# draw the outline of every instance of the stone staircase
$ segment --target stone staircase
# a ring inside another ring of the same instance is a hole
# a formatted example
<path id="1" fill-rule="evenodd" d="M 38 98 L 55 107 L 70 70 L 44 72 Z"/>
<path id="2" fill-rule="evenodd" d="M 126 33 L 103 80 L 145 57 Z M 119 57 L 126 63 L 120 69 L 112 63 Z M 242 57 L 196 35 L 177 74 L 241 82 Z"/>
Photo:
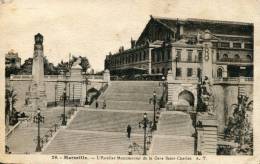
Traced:
<path id="1" fill-rule="evenodd" d="M 33 140 L 36 139 L 37 135 L 37 124 L 33 122 L 33 116 L 37 115 L 35 114 L 37 113 L 31 113 L 31 118 L 28 122 L 24 121 L 6 140 L 7 140 L 6 144 L 10 147 L 10 151 L 14 153 L 34 153 L 35 151 L 36 145 L 36 141 Z M 63 108 L 61 107 L 58 107 L 54 108 L 48 108 L 44 110 L 41 111 L 41 115 L 45 117 L 44 119 L 44 123 L 41 123 L 40 134 L 41 132 L 41 137 L 52 127 L 56 124 L 56 123 L 60 125 L 61 123 L 61 119 L 60 117 L 63 112 Z M 71 108 L 66 108 L 66 113 L 67 115 L 70 109 Z"/>
<path id="2" fill-rule="evenodd" d="M 128 153 L 128 147 L 130 143 L 130 142 L 123 133 L 113 133 L 95 132 L 71 130 L 61 130 L 57 135 L 55 138 L 55 141 L 50 144 L 43 153 L 46 154 L 87 154 L 91 155 L 102 154 L 110 154 L 127 155 Z M 142 136 L 141 136 L 136 135 L 132 136 L 132 141 L 138 143 L 138 144 L 142 144 L 143 138 Z"/>
<path id="3" fill-rule="evenodd" d="M 192 121 L 189 114 L 183 113 L 185 112 L 173 111 L 166 111 L 168 112 L 163 112 L 161 113 L 158 125 L 158 131 L 155 133 L 162 135 L 184 136 L 189 136 L 190 138 L 195 131 L 192 125 Z"/>
<path id="4" fill-rule="evenodd" d="M 27 127 L 21 128 L 19 127 L 8 139 L 7 137 L 6 144 L 10 149 L 10 151 L 14 154 L 34 153 L 36 148 L 36 142 L 37 144 L 36 137 L 37 139 L 38 129 L 35 127 Z M 45 134 L 46 133 L 48 129 L 46 128 L 41 128 L 40 131 L 41 134 Z"/>
<path id="5" fill-rule="evenodd" d="M 99 110 L 87 111 L 81 110 L 77 115 L 72 121 L 68 127 L 67 129 L 76 130 L 98 131 L 105 132 L 119 132 L 127 134 L 126 133 L 126 129 L 128 124 L 131 125 L 132 129 L 132 133 L 143 133 L 143 129 L 139 128 L 138 123 L 142 120 L 143 116 L 143 112 L 125 112 L 106 110 Z M 148 117 L 151 121 L 152 119 L 153 113 L 148 113 Z"/>
<path id="6" fill-rule="evenodd" d="M 192 121 L 189 114 L 183 112 L 177 111 L 166 111 L 161 113 L 158 125 L 157 131 L 155 132 L 150 153 L 150 154 L 155 155 L 155 154 L 160 155 L 193 155 L 194 153 L 194 137 L 191 136 L 195 133 L 193 126 L 192 128 Z"/>
<path id="7" fill-rule="evenodd" d="M 156 91 L 157 96 L 159 99 L 162 95 L 162 87 L 160 86 L 158 81 L 113 81 L 104 94 L 100 96 L 98 100 L 96 101 L 99 103 L 99 107 L 101 108 L 103 104 L 104 100 L 105 101 L 107 110 L 108 109 L 129 110 L 139 110 L 143 111 L 148 110 L 153 110 L 153 105 L 149 103 L 150 97 L 151 99 L 153 95 L 153 91 Z"/>
<path id="8" fill-rule="evenodd" d="M 150 153 L 152 155 L 193 155 L 194 153 L 194 139 L 193 137 L 181 136 L 169 136 L 155 135 L 153 139 L 153 141 Z"/>

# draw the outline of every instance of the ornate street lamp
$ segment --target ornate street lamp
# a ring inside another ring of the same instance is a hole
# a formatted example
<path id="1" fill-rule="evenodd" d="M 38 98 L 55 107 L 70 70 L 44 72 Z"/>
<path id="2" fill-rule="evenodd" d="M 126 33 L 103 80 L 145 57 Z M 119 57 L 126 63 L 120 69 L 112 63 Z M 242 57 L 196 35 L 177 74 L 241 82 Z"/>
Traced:
<path id="1" fill-rule="evenodd" d="M 147 149 L 146 145 L 147 131 L 147 130 L 148 125 L 151 129 L 152 121 L 149 121 L 147 117 L 147 113 L 144 113 L 143 118 L 144 119 L 140 122 L 139 123 L 139 128 L 143 127 L 144 131 L 144 142 L 143 151 L 143 155 L 147 155 L 147 151 L 146 153 Z"/>
<path id="2" fill-rule="evenodd" d="M 153 104 L 153 108 L 154 112 L 153 119 L 153 125 L 152 130 L 156 130 L 157 129 L 156 120 L 156 104 L 157 100 L 156 93 L 157 92 L 153 91 L 153 98 L 150 99 L 150 104 L 152 100 Z"/>
<path id="3" fill-rule="evenodd" d="M 41 150 L 41 146 L 40 141 L 41 143 L 40 132 L 40 123 L 44 123 L 44 117 L 42 116 L 41 115 L 40 107 L 39 109 L 38 107 L 37 114 L 38 115 L 34 116 L 34 120 L 33 121 L 38 124 L 38 132 L 37 141 L 36 152 L 40 152 Z"/>
<path id="4" fill-rule="evenodd" d="M 91 83 L 88 79 L 86 75 L 86 82 L 85 80 L 86 84 L 86 94 L 85 105 L 89 104 L 88 103 L 88 99 L 87 95 L 88 91 L 87 86 L 90 85 L 91 85 Z"/>
<path id="5" fill-rule="evenodd" d="M 66 98 L 66 88 L 64 88 L 63 94 L 64 108 L 63 107 L 64 111 L 63 109 L 62 120 L 62 126 L 66 126 L 66 117 L 65 112 Z"/>
<path id="6" fill-rule="evenodd" d="M 57 93 L 57 84 L 55 84 L 55 107 L 57 106 L 56 93 L 57 95 L 56 91 Z"/>

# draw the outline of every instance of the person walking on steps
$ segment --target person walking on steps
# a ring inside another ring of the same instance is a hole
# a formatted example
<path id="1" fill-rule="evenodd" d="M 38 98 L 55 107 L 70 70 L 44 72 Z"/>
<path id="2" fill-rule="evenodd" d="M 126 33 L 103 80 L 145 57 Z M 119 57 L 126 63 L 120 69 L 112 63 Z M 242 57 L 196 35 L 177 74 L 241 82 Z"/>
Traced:
<path id="1" fill-rule="evenodd" d="M 131 134 L 131 127 L 128 123 L 127 130 L 127 136 L 130 140 Z"/>

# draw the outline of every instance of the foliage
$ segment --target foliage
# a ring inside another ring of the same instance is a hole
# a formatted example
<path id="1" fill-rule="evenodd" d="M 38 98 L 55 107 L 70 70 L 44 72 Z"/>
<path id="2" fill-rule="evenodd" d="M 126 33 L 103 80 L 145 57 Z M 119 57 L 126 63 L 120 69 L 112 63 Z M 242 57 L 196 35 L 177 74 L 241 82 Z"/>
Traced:
<path id="1" fill-rule="evenodd" d="M 236 151 L 237 153 L 248 154 L 252 154 L 253 152 L 253 136 L 252 127 L 250 127 L 250 125 L 248 117 L 246 112 L 252 110 L 251 107 L 252 101 L 248 103 L 248 97 L 243 95 L 239 95 L 241 96 L 238 96 L 238 104 L 233 104 L 234 110 L 233 115 L 234 116 L 229 118 L 228 124 L 224 131 L 225 137 L 229 137 L 233 139 L 236 144 L 237 142 L 239 146 Z"/>
<path id="2" fill-rule="evenodd" d="M 79 59 L 81 62 L 78 64 L 82 67 L 82 71 L 86 72 L 90 67 L 90 65 L 88 59 L 85 57 L 80 56 L 78 57 L 73 56 L 71 60 L 68 62 L 64 62 L 63 60 L 55 66 L 54 65 L 53 63 L 50 63 L 46 57 L 42 58 L 44 59 L 44 74 L 47 75 L 57 75 L 61 73 L 62 71 L 65 72 L 69 72 L 69 70 L 74 63 L 75 62 Z M 33 58 L 29 58 L 25 60 L 20 69 L 14 67 L 6 68 L 6 77 L 9 77 L 11 73 L 12 74 L 20 74 L 31 75 L 32 73 Z"/>
<path id="3" fill-rule="evenodd" d="M 13 75 L 19 74 L 17 73 L 21 70 L 15 66 L 14 67 L 12 66 L 10 67 L 5 67 L 5 77 L 10 77 L 11 74 L 15 74 Z"/>
<path id="4" fill-rule="evenodd" d="M 19 74 L 23 74 L 30 75 L 32 74 L 32 68 L 33 58 L 28 58 L 28 60 L 27 58 L 21 66 L 21 69 L 19 73 Z"/>
<path id="5" fill-rule="evenodd" d="M 17 100 L 16 96 L 17 96 L 14 90 L 12 89 L 7 89 L 6 87 L 5 98 L 5 119 L 9 118 L 10 125 L 11 124 L 13 124 L 14 119 L 13 119 L 14 117 L 15 112 L 16 114 L 15 104 Z M 12 106 L 12 109 L 10 109 L 10 106 Z"/>

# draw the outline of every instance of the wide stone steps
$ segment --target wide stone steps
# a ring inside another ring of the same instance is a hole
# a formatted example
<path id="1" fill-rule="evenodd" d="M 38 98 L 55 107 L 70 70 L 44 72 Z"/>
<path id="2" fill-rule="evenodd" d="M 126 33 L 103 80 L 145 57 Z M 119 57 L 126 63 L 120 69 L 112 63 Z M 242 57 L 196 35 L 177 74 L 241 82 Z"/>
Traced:
<path id="1" fill-rule="evenodd" d="M 80 111 L 70 124 L 67 129 L 78 130 L 98 131 L 111 132 L 119 132 L 126 133 L 126 129 L 128 124 L 131 125 L 132 129 L 132 133 L 143 133 L 143 129 L 139 127 L 139 122 L 142 121 L 143 117 L 143 113 L 125 112 L 115 112 L 107 110 L 108 111 L 102 110 L 98 110 L 100 111 Z M 148 113 L 148 117 L 151 121 L 152 119 L 153 113 Z"/>
<path id="2" fill-rule="evenodd" d="M 153 146 L 150 153 L 152 155 L 193 155 L 194 153 L 194 138 L 192 137 L 174 136 L 167 137 L 157 136 L 155 135 L 153 139 L 153 143 L 152 144 Z"/>
<path id="3" fill-rule="evenodd" d="M 107 109 L 124 110 L 137 110 L 142 111 L 153 110 L 153 104 L 149 104 L 148 102 L 138 101 L 118 101 L 110 100 L 106 100 L 106 103 Z M 102 102 L 101 103 L 102 105 Z"/>
<path id="4" fill-rule="evenodd" d="M 134 94 L 124 93 L 114 93 L 109 95 L 108 95 L 104 98 L 103 99 L 107 100 L 122 101 L 141 101 L 149 103 L 149 99 L 152 98 L 152 95 L 150 94 L 132 93 Z"/>
<path id="5" fill-rule="evenodd" d="M 61 130 L 50 144 L 43 153 L 46 154 L 86 154 L 90 155 L 105 154 L 110 154 L 127 155 L 128 153 L 128 146 L 130 145 L 130 141 L 129 141 L 124 133 L 109 134 L 100 132 L 101 133 L 80 131 L 68 130 Z M 143 137 L 141 136 L 136 136 L 132 135 L 132 142 L 135 142 L 142 146 Z M 135 154 L 137 153 L 136 151 Z"/>
<path id="6" fill-rule="evenodd" d="M 156 133 L 161 135 L 165 135 L 184 136 L 192 136 L 192 135 L 194 132 L 194 128 L 192 127 L 192 123 L 191 119 L 189 115 L 181 112 L 162 112 L 160 117 L 158 126 L 158 130 Z"/>
<path id="7" fill-rule="evenodd" d="M 24 128 L 19 128 L 8 138 L 6 142 L 8 147 L 10 148 L 10 150 L 13 154 L 18 153 L 18 154 L 23 153 L 34 153 L 36 148 L 36 141 L 38 133 L 38 129 L 33 127 L 29 128 L 28 127 Z M 46 133 L 48 129 L 44 128 L 41 128 L 40 131 L 41 135 L 45 134 Z"/>

